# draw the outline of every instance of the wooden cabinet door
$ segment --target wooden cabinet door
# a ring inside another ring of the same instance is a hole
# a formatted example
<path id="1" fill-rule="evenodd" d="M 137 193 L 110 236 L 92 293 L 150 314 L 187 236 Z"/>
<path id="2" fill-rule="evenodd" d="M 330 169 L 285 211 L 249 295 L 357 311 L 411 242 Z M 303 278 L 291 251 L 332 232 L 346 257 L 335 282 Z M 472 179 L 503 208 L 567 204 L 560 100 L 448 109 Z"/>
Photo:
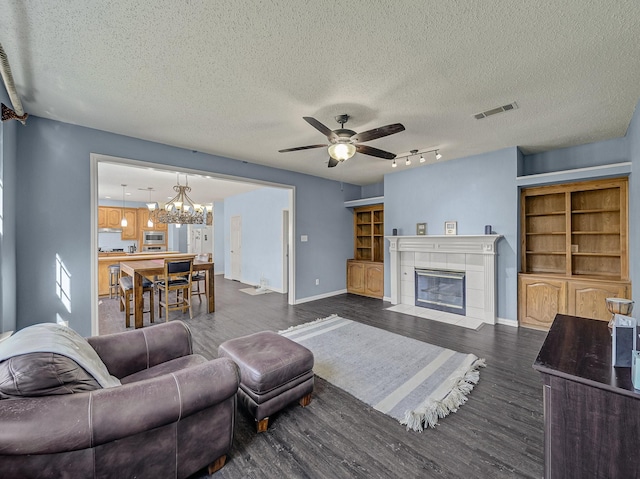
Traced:
<path id="1" fill-rule="evenodd" d="M 148 226 L 149 214 L 149 210 L 146 208 L 139 208 L 136 210 L 137 214 L 137 222 L 138 230 L 141 232 L 145 230 L 153 230 L 154 228 L 153 226 L 151 227 Z"/>
<path id="2" fill-rule="evenodd" d="M 548 329 L 558 313 L 567 313 L 567 282 L 562 280 L 551 280 L 544 278 L 528 278 L 521 276 L 519 282 L 518 302 L 519 306 L 519 318 L 520 324 L 530 326 Z"/>
<path id="3" fill-rule="evenodd" d="M 108 266 L 113 263 L 102 261 L 98 261 L 98 284 L 99 290 L 98 292 L 99 296 L 109 295 L 109 271 Z"/>
<path id="4" fill-rule="evenodd" d="M 350 293 L 360 294 L 364 293 L 365 289 L 365 282 L 364 265 L 365 264 L 353 261 L 347 261 L 347 291 Z"/>
<path id="5" fill-rule="evenodd" d="M 384 281 L 383 264 L 370 263 L 365 265 L 364 272 L 364 294 L 371 297 L 382 298 L 383 296 Z"/>
<path id="6" fill-rule="evenodd" d="M 568 314 L 582 317 L 610 321 L 611 315 L 606 306 L 606 298 L 612 297 L 627 298 L 627 286 L 623 284 L 576 282 L 569 282 L 568 295 Z"/>
<path id="7" fill-rule="evenodd" d="M 121 236 L 122 240 L 138 240 L 137 217 L 137 213 L 136 209 L 126 208 L 124 210 L 124 216 L 127 221 L 127 226 L 122 228 L 122 232 Z"/>
<path id="8" fill-rule="evenodd" d="M 106 214 L 107 222 L 107 228 L 121 228 L 122 208 L 106 207 L 104 209 Z"/>
<path id="9" fill-rule="evenodd" d="M 107 228 L 108 226 L 107 212 L 107 208 L 103 207 L 98 207 L 98 228 Z"/>

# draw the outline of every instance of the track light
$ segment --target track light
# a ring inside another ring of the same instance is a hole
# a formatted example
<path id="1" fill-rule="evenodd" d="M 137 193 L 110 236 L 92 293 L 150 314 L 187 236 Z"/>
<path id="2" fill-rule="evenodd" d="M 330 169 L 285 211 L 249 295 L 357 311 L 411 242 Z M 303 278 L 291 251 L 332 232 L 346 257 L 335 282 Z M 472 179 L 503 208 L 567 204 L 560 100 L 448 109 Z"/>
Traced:
<path id="1" fill-rule="evenodd" d="M 439 149 L 433 149 L 431 150 L 426 150 L 421 152 L 419 158 L 419 163 L 425 163 L 426 161 L 425 154 L 430 153 L 435 153 L 435 159 L 440 160 L 443 156 L 439 153 Z M 400 156 L 399 158 L 406 158 L 405 163 L 406 166 L 410 166 L 412 164 L 411 157 L 418 154 L 419 150 L 413 148 L 408 154 Z M 396 159 L 394 159 L 392 165 L 393 169 L 397 167 Z"/>

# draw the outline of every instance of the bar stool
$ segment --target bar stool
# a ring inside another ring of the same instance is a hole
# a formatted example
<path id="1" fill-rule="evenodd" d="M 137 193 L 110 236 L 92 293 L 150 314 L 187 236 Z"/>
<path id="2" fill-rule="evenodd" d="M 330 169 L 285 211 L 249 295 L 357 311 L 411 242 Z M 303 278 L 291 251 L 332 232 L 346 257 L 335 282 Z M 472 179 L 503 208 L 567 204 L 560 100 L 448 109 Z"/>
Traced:
<path id="1" fill-rule="evenodd" d="M 120 302 L 120 311 L 125 311 L 125 324 L 127 328 L 130 326 L 131 304 L 131 299 L 133 296 L 133 278 L 126 275 L 120 278 L 119 285 L 122 290 Z M 154 323 L 154 284 L 148 278 L 143 278 L 143 285 L 142 283 L 143 291 L 142 300 L 144 303 L 144 293 L 149 292 L 149 309 L 142 313 L 150 313 L 150 322 Z"/>
<path id="2" fill-rule="evenodd" d="M 194 289 L 192 292 L 192 297 L 197 296 L 201 304 L 202 301 L 201 296 L 204 295 L 206 296 L 207 294 L 206 288 L 204 283 L 206 278 L 206 273 L 202 270 L 192 274 L 192 284 L 194 285 Z M 195 259 L 199 261 L 211 261 L 211 254 L 208 254 L 198 254 Z M 201 292 L 200 288 L 200 283 L 203 282 L 203 288 Z M 210 278 L 211 282 L 214 278 Z"/>
<path id="3" fill-rule="evenodd" d="M 114 292 L 117 298 L 119 298 L 120 292 L 119 284 L 120 274 L 120 264 L 113 264 L 108 266 L 109 272 L 109 294 L 110 300 L 113 296 Z"/>

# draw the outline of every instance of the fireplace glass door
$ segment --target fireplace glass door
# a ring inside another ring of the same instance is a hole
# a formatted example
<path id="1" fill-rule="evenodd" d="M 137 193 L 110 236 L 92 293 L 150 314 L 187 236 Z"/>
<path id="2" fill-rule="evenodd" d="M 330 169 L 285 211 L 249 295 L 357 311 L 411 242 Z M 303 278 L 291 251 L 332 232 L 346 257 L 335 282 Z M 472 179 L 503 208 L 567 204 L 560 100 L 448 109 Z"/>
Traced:
<path id="1" fill-rule="evenodd" d="M 458 271 L 439 270 L 429 269 L 415 269 L 415 305 L 422 307 L 464 315 L 466 314 L 465 305 L 465 273 Z"/>

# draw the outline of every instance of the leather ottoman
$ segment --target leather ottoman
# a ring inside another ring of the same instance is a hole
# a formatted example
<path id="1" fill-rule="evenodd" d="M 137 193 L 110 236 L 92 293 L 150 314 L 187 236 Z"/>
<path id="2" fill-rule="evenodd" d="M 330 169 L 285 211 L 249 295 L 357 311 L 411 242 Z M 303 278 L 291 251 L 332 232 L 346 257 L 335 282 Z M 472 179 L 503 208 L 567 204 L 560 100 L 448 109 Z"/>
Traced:
<path id="1" fill-rule="evenodd" d="M 314 358 L 311 351 L 291 340 L 269 331 L 265 331 L 226 341 L 219 346 L 218 356 L 232 359 L 239 366 L 240 372 L 240 382 L 238 392 L 238 399 L 257 421 L 257 431 L 262 432 L 267 430 L 269 416 L 297 400 L 303 408 L 310 403 L 314 384 L 313 371 Z"/>

